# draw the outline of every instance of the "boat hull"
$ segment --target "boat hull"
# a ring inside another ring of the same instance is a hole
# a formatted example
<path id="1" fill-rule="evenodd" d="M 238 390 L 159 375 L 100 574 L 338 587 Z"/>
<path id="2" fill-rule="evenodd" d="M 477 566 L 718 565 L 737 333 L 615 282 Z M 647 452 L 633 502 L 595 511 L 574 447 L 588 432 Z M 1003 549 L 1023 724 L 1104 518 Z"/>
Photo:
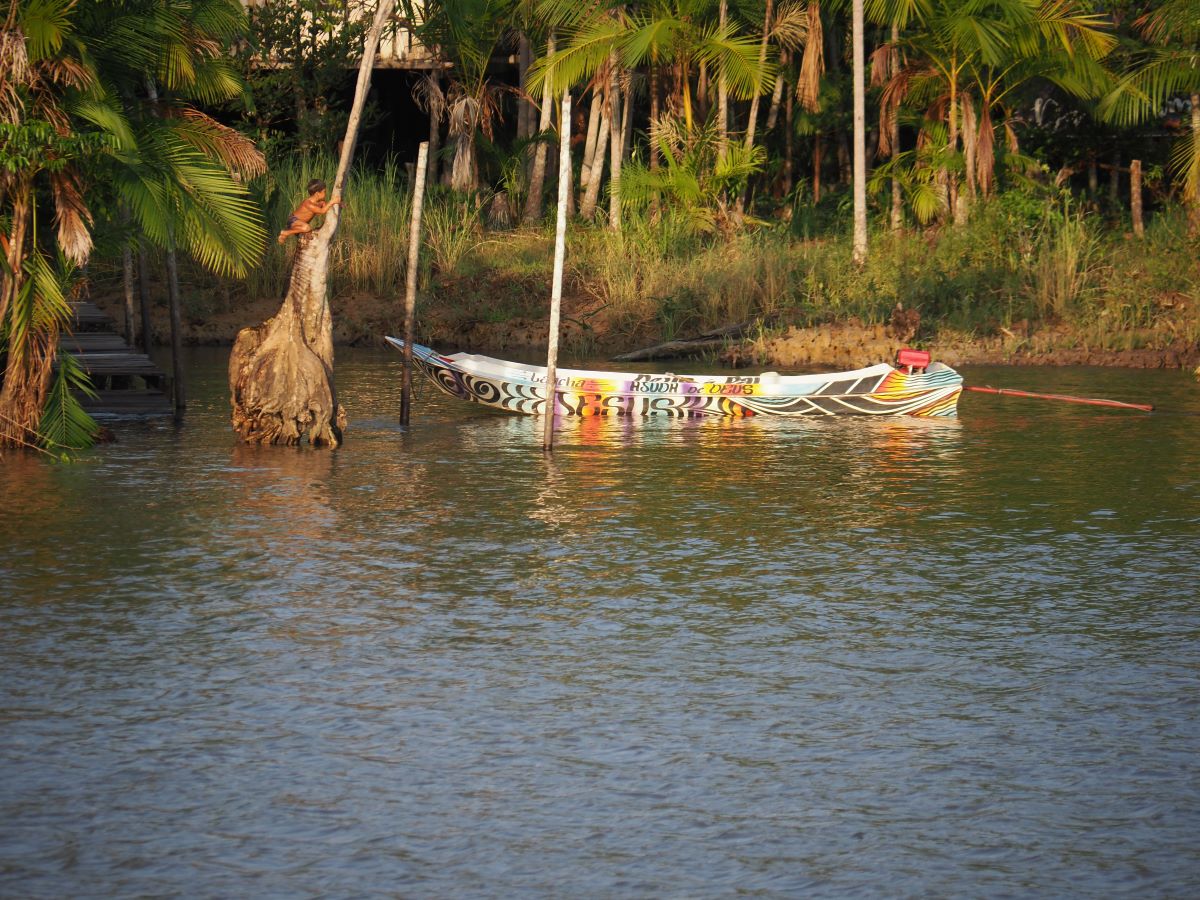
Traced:
<path id="1" fill-rule="evenodd" d="M 685 376 L 670 374 L 644 374 L 558 369 L 555 414 L 570 416 L 667 417 L 740 417 L 761 416 L 816 417 L 836 415 L 954 417 L 963 378 L 951 368 L 936 363 L 925 372 L 909 374 L 884 364 L 849 372 L 784 377 L 775 373 L 741 376 Z M 466 354 L 444 356 L 427 347 L 412 344 L 413 363 L 446 394 L 493 408 L 528 415 L 545 415 L 547 392 L 545 368 Z M 405 342 L 389 336 L 387 341 L 402 351 Z"/>

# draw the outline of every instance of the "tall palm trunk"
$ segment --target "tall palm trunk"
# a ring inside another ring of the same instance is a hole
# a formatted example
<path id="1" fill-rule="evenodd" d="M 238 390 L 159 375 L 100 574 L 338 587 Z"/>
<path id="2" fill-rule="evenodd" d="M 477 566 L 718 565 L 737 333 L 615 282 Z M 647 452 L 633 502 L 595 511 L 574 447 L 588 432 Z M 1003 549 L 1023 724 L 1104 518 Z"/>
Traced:
<path id="1" fill-rule="evenodd" d="M 767 0 L 763 28 L 759 50 L 758 66 L 760 71 L 765 71 L 766 66 L 768 43 L 773 13 L 773 0 Z M 761 96 L 756 92 L 751 101 L 747 130 L 745 134 L 744 146 L 748 150 L 754 147 L 757 119 Z M 777 81 L 772 104 L 776 106 L 774 97 L 779 93 Z"/>
<path id="2" fill-rule="evenodd" d="M 654 138 L 653 132 L 660 115 L 660 80 L 659 65 L 652 61 L 649 67 L 650 119 L 650 125 L 648 132 L 650 136 L 649 147 L 649 167 L 651 171 L 657 171 L 660 164 L 659 146 Z"/>
<path id="3" fill-rule="evenodd" d="M 768 133 L 775 128 L 782 103 L 783 95 L 787 81 L 785 75 L 790 62 L 790 53 L 786 50 L 781 50 L 780 66 L 772 94 L 772 98 L 769 108 L 765 129 Z"/>
<path id="4" fill-rule="evenodd" d="M 727 76 L 724 64 L 719 68 L 718 77 L 717 117 L 718 131 L 718 153 L 721 158 L 725 157 L 728 147 L 728 91 Z M 728 0 L 720 0 L 719 9 L 719 27 L 723 32 L 728 22 Z"/>
<path id="5" fill-rule="evenodd" d="M 891 211 L 890 224 L 893 231 L 899 231 L 903 224 L 903 200 L 900 179 L 894 176 L 891 180 Z M 889 117 L 891 152 L 893 160 L 900 151 L 900 127 L 898 114 L 894 114 Z M 899 44 L 899 25 L 893 24 L 891 28 L 891 42 L 894 48 Z"/>
<path id="6" fill-rule="evenodd" d="M 535 149 L 524 217 L 525 224 L 531 224 L 541 219 L 543 208 L 543 194 L 549 146 L 544 140 L 538 142 Z M 543 84 L 541 108 L 538 130 L 543 135 L 550 129 L 554 105 L 551 92 L 549 78 Z M 552 31 L 547 40 L 547 59 L 552 58 L 555 52 L 555 36 Z"/>
<path id="7" fill-rule="evenodd" d="M 956 74 L 952 74 L 949 85 L 950 91 L 948 113 L 948 150 L 950 154 L 956 153 L 958 145 L 958 88 Z M 948 209 L 954 220 L 955 224 L 961 224 L 960 218 L 961 214 L 958 203 L 958 186 L 957 179 L 952 170 L 945 168 L 944 173 L 946 189 L 946 197 Z M 951 64 L 951 73 L 957 73 L 956 60 L 952 59 Z"/>
<path id="8" fill-rule="evenodd" d="M 1200 233 L 1200 93 L 1194 92 L 1190 95 L 1191 109 L 1191 133 L 1193 160 L 1185 193 L 1188 198 L 1190 231 L 1194 234 Z"/>
<path id="9" fill-rule="evenodd" d="M 767 48 L 773 12 L 773 0 L 767 0 L 762 35 L 760 42 L 758 64 L 760 72 L 766 69 Z M 747 128 L 744 138 L 744 148 L 748 151 L 753 149 L 755 140 L 756 127 L 761 95 L 757 91 L 751 101 Z M 750 186 L 748 182 L 738 199 L 736 208 L 739 215 L 743 213 L 748 199 Z M 775 97 L 779 92 L 780 76 L 776 84 Z"/>
<path id="10" fill-rule="evenodd" d="M 605 161 L 605 154 L 609 143 L 611 128 L 609 111 L 602 104 L 595 148 L 593 154 L 593 163 L 589 171 L 583 198 L 581 202 L 579 212 L 581 217 L 589 220 L 594 217 L 598 202 Z"/>
<path id="11" fill-rule="evenodd" d="M 154 341 L 150 310 L 151 301 L 150 297 L 147 255 L 144 239 L 139 239 L 139 243 L 137 260 L 139 303 L 142 327 L 141 332 L 141 347 L 144 353 L 149 354 Z"/>
<path id="12" fill-rule="evenodd" d="M 444 112 L 444 104 L 441 98 L 441 71 L 435 68 L 430 75 L 434 87 L 429 105 L 429 113 L 430 117 L 427 158 L 427 168 L 426 185 L 437 185 L 439 178 L 439 160 L 441 124 L 441 119 Z"/>
<path id="13" fill-rule="evenodd" d="M 23 267 L 32 226 L 34 195 L 32 179 L 24 178 L 9 190 L 12 211 L 6 254 L 8 265 L 0 281 L 0 325 L 9 331 L 3 380 L 0 390 L 0 447 L 29 445 L 36 442 L 38 426 L 49 382 L 52 354 L 45 363 L 44 341 L 56 350 L 58 331 L 27 328 L 11 329 L 9 318 L 29 320 L 28 312 L 22 308 L 25 278 Z"/>
<path id="14" fill-rule="evenodd" d="M 601 94 L 593 85 L 587 130 L 585 140 L 583 157 L 581 166 L 580 183 L 581 189 L 585 190 L 590 183 L 592 165 L 595 163 L 596 147 L 600 130 L 603 105 Z"/>
<path id="15" fill-rule="evenodd" d="M 169 244 L 165 255 L 167 272 L 170 325 L 170 337 L 172 356 L 173 398 L 176 412 L 186 409 L 186 391 L 185 376 L 182 360 L 182 313 L 175 243 L 173 233 L 169 238 Z"/>
<path id="16" fill-rule="evenodd" d="M 958 200 L 958 215 L 955 220 L 965 224 L 970 215 L 970 209 L 975 200 L 978 162 L 978 128 L 973 101 L 969 94 L 963 94 L 961 99 L 962 135 L 964 158 L 965 191 L 961 191 Z"/>
<path id="17" fill-rule="evenodd" d="M 122 250 L 122 279 L 124 306 L 124 326 L 126 343 L 132 348 L 135 344 L 136 329 L 134 322 L 134 297 L 135 289 L 134 266 L 132 248 L 126 243 Z M 124 230 L 128 231 L 129 217 L 128 210 L 122 205 L 119 214 L 119 220 Z"/>
<path id="18" fill-rule="evenodd" d="M 624 120 L 621 107 L 621 91 L 617 57 L 615 51 L 610 56 L 609 102 L 610 140 L 610 178 L 609 227 L 619 232 L 621 224 L 621 204 L 620 185 L 624 143 L 623 124 Z"/>
<path id="19" fill-rule="evenodd" d="M 523 96 L 519 96 L 518 104 L 517 137 L 523 140 L 533 135 L 534 115 L 534 106 Z M 531 44 L 526 34 L 523 32 L 518 35 L 518 86 L 523 88 L 529 68 L 532 64 L 532 49 Z"/>

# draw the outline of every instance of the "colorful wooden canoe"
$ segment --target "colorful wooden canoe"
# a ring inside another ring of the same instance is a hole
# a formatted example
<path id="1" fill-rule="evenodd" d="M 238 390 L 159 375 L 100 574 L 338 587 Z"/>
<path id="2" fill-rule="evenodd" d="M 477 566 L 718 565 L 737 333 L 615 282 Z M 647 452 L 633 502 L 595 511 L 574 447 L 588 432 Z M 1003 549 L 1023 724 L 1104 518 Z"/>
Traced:
<path id="1" fill-rule="evenodd" d="M 648 416 L 701 417 L 872 415 L 938 417 L 955 416 L 963 378 L 950 367 L 935 362 L 922 371 L 906 372 L 884 363 L 853 371 L 790 376 L 769 372 L 753 375 L 703 375 L 647 374 L 557 369 L 556 412 L 561 415 L 586 416 Z M 546 398 L 546 368 L 464 353 L 444 355 L 414 342 L 412 357 L 415 365 L 445 393 L 497 409 L 532 415 L 545 414 Z M 403 340 L 387 336 L 388 343 L 403 351 Z"/>

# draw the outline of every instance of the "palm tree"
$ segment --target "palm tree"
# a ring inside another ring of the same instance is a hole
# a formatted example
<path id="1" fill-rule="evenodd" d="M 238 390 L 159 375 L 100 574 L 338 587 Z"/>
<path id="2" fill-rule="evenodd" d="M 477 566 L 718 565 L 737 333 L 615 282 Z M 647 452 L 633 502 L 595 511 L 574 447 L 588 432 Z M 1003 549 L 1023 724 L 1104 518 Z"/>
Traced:
<path id="1" fill-rule="evenodd" d="M 242 275 L 260 254 L 265 238 L 258 212 L 232 171 L 247 175 L 262 169 L 262 158 L 248 141 L 192 107 L 187 101 L 215 102 L 239 95 L 242 87 L 223 48 L 246 16 L 237 0 L 191 0 L 190 4 L 151 0 L 116 7 L 78 6 L 71 0 L 11 0 L 0 42 L 0 171 L 0 208 L 9 218 L 4 283 L 0 291 L 0 339 L 7 358 L 0 398 L 0 443 L 79 443 L 90 427 L 66 390 L 80 375 L 64 357 L 55 389 L 49 387 L 60 335 L 70 319 L 66 301 L 71 269 L 86 262 L 91 250 L 92 200 L 104 192 L 128 211 L 151 241 L 169 247 L 174 239 L 204 264 L 219 272 Z M 59 399 L 53 433 L 40 429 L 48 395 Z M 52 242 L 37 226 L 53 213 L 58 232 Z M 157 81 L 172 94 L 152 104 L 146 95 Z"/>
<path id="2" fill-rule="evenodd" d="M 554 57 L 538 60 L 531 69 L 527 86 L 533 91 L 549 80 L 555 93 L 582 84 L 592 84 L 603 94 L 605 111 L 617 112 L 619 92 L 614 86 L 624 72 L 646 65 L 650 71 L 651 101 L 650 141 L 652 166 L 656 166 L 662 147 L 655 134 L 667 118 L 682 120 L 685 134 L 697 134 L 692 78 L 702 66 L 711 66 L 734 99 L 748 99 L 771 88 L 771 67 L 760 63 L 757 40 L 738 31 L 739 25 L 731 19 L 723 25 L 705 17 L 710 10 L 706 0 L 656 0 L 640 8 L 581 7 L 568 0 L 547 0 L 546 9 L 551 10 L 555 24 L 560 25 L 563 37 Z M 659 115 L 659 72 L 668 65 L 674 69 L 674 95 L 668 102 L 668 116 Z M 610 199 L 610 223 L 616 220 L 612 212 L 619 204 L 619 197 Z M 614 171 L 613 187 L 619 190 L 620 171 Z"/>
<path id="3" fill-rule="evenodd" d="M 1186 95 L 1190 102 L 1190 118 L 1188 132 L 1179 141 L 1172 154 L 1172 168 L 1181 182 L 1183 197 L 1189 211 L 1189 226 L 1193 233 L 1200 231 L 1200 54 L 1196 51 L 1200 43 L 1200 6 L 1193 0 L 1166 0 L 1136 21 L 1137 27 L 1152 44 L 1100 104 L 1099 111 L 1102 118 L 1123 126 L 1135 124 L 1158 115 L 1166 101 L 1175 96 Z"/>
<path id="4" fill-rule="evenodd" d="M 441 0 L 419 3 L 414 0 L 401 0 L 402 8 L 416 35 L 424 45 L 439 52 L 453 64 L 445 98 L 449 137 L 455 147 L 451 166 L 451 188 L 464 191 L 477 189 L 479 181 L 478 162 L 476 156 L 476 136 L 480 133 L 490 139 L 501 110 L 498 89 L 489 76 L 488 67 L 494 54 L 507 38 L 518 9 L 518 0 Z"/>
<path id="5" fill-rule="evenodd" d="M 939 161 L 943 208 L 959 223 L 966 218 L 967 202 L 960 202 L 958 172 L 964 165 L 959 144 L 971 155 L 967 185 L 969 194 L 981 172 L 989 185 L 994 157 L 993 115 L 1011 92 L 1035 78 L 1047 78 L 1079 96 L 1095 95 L 1102 75 L 1097 63 L 1115 44 L 1103 17 L 1088 12 L 1075 0 L 865 0 L 867 14 L 872 20 L 899 28 L 899 41 L 882 48 L 886 52 L 899 51 L 904 61 L 886 82 L 881 99 L 880 136 L 891 135 L 902 104 L 922 103 L 929 123 L 940 123 L 940 129 L 925 128 L 926 138 L 944 127 L 944 151 Z"/>

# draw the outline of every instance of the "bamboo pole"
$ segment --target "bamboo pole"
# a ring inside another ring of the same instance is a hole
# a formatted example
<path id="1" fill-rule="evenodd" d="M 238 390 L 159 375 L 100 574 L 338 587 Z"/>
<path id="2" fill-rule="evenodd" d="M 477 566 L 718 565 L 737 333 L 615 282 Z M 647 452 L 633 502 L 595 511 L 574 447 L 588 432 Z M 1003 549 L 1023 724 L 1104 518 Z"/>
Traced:
<path id="1" fill-rule="evenodd" d="M 417 279 L 419 272 L 419 255 L 421 236 L 421 224 L 429 151 L 429 142 L 422 142 L 419 147 L 414 183 L 414 192 L 410 228 L 406 283 L 405 320 L 400 425 L 406 428 L 409 424 L 410 414 L 412 375 L 412 345 L 414 337 Z"/>
<path id="2" fill-rule="evenodd" d="M 565 247 L 567 193 L 570 187 L 571 162 L 570 158 L 571 96 L 565 91 L 562 102 L 560 141 L 559 187 L 555 248 L 546 375 L 546 406 L 543 421 L 543 451 L 548 452 L 553 450 L 553 435 L 557 390 L 557 373 L 556 369 L 560 324 L 560 315 Z"/>

